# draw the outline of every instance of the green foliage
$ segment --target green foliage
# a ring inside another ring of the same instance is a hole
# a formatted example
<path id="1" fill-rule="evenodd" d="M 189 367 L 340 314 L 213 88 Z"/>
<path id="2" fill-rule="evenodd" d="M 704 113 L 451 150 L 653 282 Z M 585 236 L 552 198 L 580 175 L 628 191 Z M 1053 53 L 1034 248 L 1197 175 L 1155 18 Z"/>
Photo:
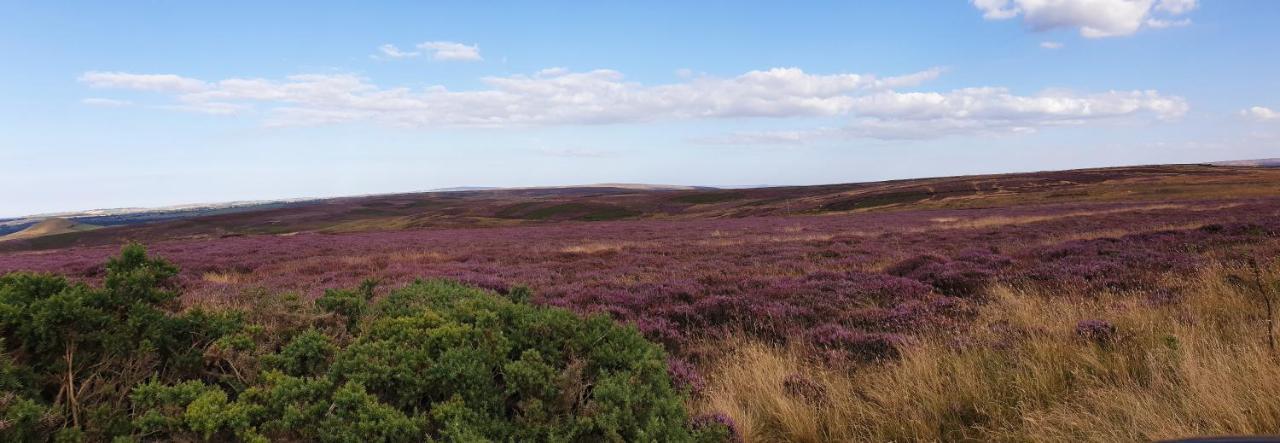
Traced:
<path id="1" fill-rule="evenodd" d="M 514 303 L 529 303 L 532 297 L 532 292 L 529 287 L 521 285 L 513 287 L 505 294 L 506 298 Z"/>
<path id="2" fill-rule="evenodd" d="M 140 429 L 167 429 L 169 437 L 256 436 L 286 440 L 355 441 L 372 438 L 381 441 L 459 440 L 544 441 L 690 441 L 696 436 L 689 430 L 681 396 L 668 382 L 662 350 L 629 328 L 624 328 L 603 317 L 579 318 L 565 311 L 514 303 L 497 295 L 443 280 L 417 283 L 393 292 L 367 310 L 361 333 L 341 349 L 317 330 L 304 331 L 268 360 L 274 369 L 231 402 L 223 392 L 186 392 L 173 396 L 175 407 L 165 407 L 163 402 L 151 402 Z M 157 390 L 149 385 L 138 393 Z"/>
<path id="3" fill-rule="evenodd" d="M 329 366 L 337 349 L 331 338 L 314 329 L 310 329 L 300 334 L 281 349 L 279 353 L 266 357 L 266 362 L 271 366 L 279 369 L 287 374 L 296 376 L 319 375 Z"/>
<path id="4" fill-rule="evenodd" d="M 161 260 L 149 258 L 140 246 L 130 245 L 109 262 L 102 287 L 93 287 L 54 276 L 20 273 L 0 276 L 0 441 L 322 441 L 326 442 L 405 441 L 716 441 L 718 435 L 704 427 L 690 429 L 681 394 L 668 381 L 663 351 L 633 330 L 601 316 L 582 318 L 563 310 L 532 306 L 528 288 L 515 288 L 504 296 L 446 281 L 419 281 L 373 302 L 377 281 L 367 280 L 354 290 L 330 290 L 310 306 L 289 298 L 257 303 L 265 309 L 178 312 L 172 282 L 178 269 Z"/>
<path id="5" fill-rule="evenodd" d="M 60 416 L 46 405 L 33 399 L 40 395 L 33 388 L 35 384 L 35 375 L 28 369 L 18 365 L 7 355 L 0 355 L 0 420 L 5 426 L 0 433 L 7 441 L 27 441 L 38 440 L 40 436 L 45 434 L 61 423 Z"/>
<path id="6" fill-rule="evenodd" d="M 346 319 L 347 330 L 354 330 L 361 318 L 367 310 L 368 300 L 372 298 L 372 286 L 366 291 L 336 290 L 330 289 L 314 302 L 321 310 L 339 315 Z"/>
<path id="7" fill-rule="evenodd" d="M 17 414 L 16 423 L 28 423 L 36 408 L 46 408 L 43 428 L 16 426 L 0 429 L 0 437 L 8 440 L 103 440 L 108 435 L 130 432 L 126 408 L 129 393 L 135 384 L 149 377 L 173 380 L 218 376 L 205 370 L 202 356 L 206 346 L 243 326 L 236 312 L 211 313 L 197 310 L 177 314 L 172 303 L 177 295 L 171 282 L 178 269 L 162 260 L 148 258 L 140 245 L 132 244 L 123 249 L 120 256 L 108 261 L 103 287 L 96 288 L 48 275 L 17 273 L 0 277 L 0 333 L 4 334 L 3 349 L 10 357 L 0 364 L 0 389 L 21 399 L 5 408 L 5 415 Z"/>

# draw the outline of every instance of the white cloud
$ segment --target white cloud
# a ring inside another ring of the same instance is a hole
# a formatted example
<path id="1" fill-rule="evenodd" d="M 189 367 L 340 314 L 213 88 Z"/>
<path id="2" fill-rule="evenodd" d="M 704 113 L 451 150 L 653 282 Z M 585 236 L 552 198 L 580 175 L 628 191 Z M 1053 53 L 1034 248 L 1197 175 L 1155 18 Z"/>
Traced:
<path id="1" fill-rule="evenodd" d="M 133 105 L 133 103 L 129 101 L 104 98 L 86 98 L 81 100 L 82 104 L 90 106 L 105 107 L 124 107 Z"/>
<path id="2" fill-rule="evenodd" d="M 1021 12 L 1016 6 L 1011 6 L 1009 0 L 971 0 L 974 6 L 983 12 L 983 18 L 989 20 L 1003 20 L 1015 17 Z"/>
<path id="3" fill-rule="evenodd" d="M 1191 23 L 1191 19 L 1169 20 L 1151 18 L 1146 21 L 1147 27 L 1158 29 L 1189 26 Z"/>
<path id="4" fill-rule="evenodd" d="M 846 126 L 838 128 L 823 128 L 807 131 L 782 131 L 734 134 L 724 137 L 696 140 L 700 142 L 715 144 L 794 144 L 833 138 L 926 139 L 963 134 L 1009 134 L 1032 133 L 1046 127 L 1079 125 L 1098 120 L 1112 120 L 1149 116 L 1161 120 L 1178 118 L 1188 111 L 1189 106 L 1183 98 L 1164 96 L 1154 91 L 1116 91 L 1084 95 L 1055 91 L 1029 96 L 1018 96 L 1003 88 L 986 87 L 960 89 L 947 92 L 907 92 L 884 91 L 855 98 L 849 112 L 854 118 Z"/>
<path id="5" fill-rule="evenodd" d="M 392 44 L 385 44 L 378 47 L 379 54 L 376 54 L 372 57 L 379 58 L 399 59 L 417 57 L 422 54 L 419 52 L 409 52 L 400 50 L 399 48 Z"/>
<path id="6" fill-rule="evenodd" d="M 1073 121 L 1133 114 L 1139 112 L 1149 112 L 1160 118 L 1177 118 L 1189 110 L 1186 101 L 1178 97 L 1165 97 L 1154 91 L 1112 91 L 1100 94 L 1080 95 L 1063 92 L 1052 92 L 1029 96 L 1014 95 L 1002 87 L 960 88 L 946 93 L 928 92 L 914 92 L 904 93 L 887 91 L 856 98 L 851 111 L 857 115 L 867 117 L 913 120 L 957 119 L 999 121 Z"/>
<path id="7" fill-rule="evenodd" d="M 1040 48 L 1049 49 L 1060 49 L 1064 47 L 1063 43 L 1052 41 L 1044 41 L 1039 44 Z"/>
<path id="8" fill-rule="evenodd" d="M 1259 121 L 1280 120 L 1280 111 L 1276 111 L 1266 107 L 1258 106 L 1254 106 L 1247 109 L 1240 111 L 1240 115 L 1243 117 Z"/>
<path id="9" fill-rule="evenodd" d="M 467 45 L 459 43 L 447 41 L 433 41 L 431 42 L 424 42 L 417 45 L 418 49 L 429 52 L 434 60 L 445 61 L 482 61 L 483 59 L 480 54 L 479 49 L 477 45 Z"/>
<path id="10" fill-rule="evenodd" d="M 1159 0 L 1155 7 L 1156 10 L 1173 15 L 1180 15 L 1192 11 L 1198 7 L 1198 0 Z"/>
<path id="11" fill-rule="evenodd" d="M 417 89 L 377 86 L 364 77 L 347 74 L 313 74 L 288 76 L 280 80 L 233 78 L 217 81 L 183 80 L 200 88 L 164 90 L 176 99 L 173 109 L 218 114 L 249 112 L 261 109 L 268 125 L 308 125 L 366 121 L 410 127 L 486 127 L 616 123 L 723 118 L 849 117 L 852 122 L 845 128 L 743 135 L 731 142 L 792 142 L 817 136 L 850 136 L 883 138 L 934 137 L 958 133 L 1030 132 L 1045 126 L 1081 124 L 1093 120 L 1148 116 L 1163 119 L 1180 117 L 1189 107 L 1181 97 L 1164 96 L 1154 91 L 1114 91 L 1097 94 L 1077 94 L 1055 90 L 1025 97 L 997 87 L 959 89 L 946 92 L 905 92 L 939 76 L 943 70 L 936 68 L 900 76 L 884 77 L 855 73 L 811 74 L 796 68 L 777 68 L 749 72 L 729 78 L 695 74 L 676 83 L 648 85 L 627 81 L 621 73 L 611 70 L 576 71 L 552 67 L 533 74 L 483 78 L 484 89 L 455 91 L 439 86 Z M 156 90 L 146 82 L 122 81 L 110 83 L 124 89 Z M 115 73 L 120 78 L 151 78 L 145 75 Z"/>
<path id="12" fill-rule="evenodd" d="M 876 89 L 887 89 L 896 88 L 913 87 L 935 79 L 945 72 L 945 68 L 938 67 L 934 67 L 926 70 L 915 73 L 881 79 L 872 79 L 870 86 Z"/>
<path id="13" fill-rule="evenodd" d="M 78 80 L 93 87 L 130 89 L 163 92 L 191 92 L 205 89 L 206 85 L 202 81 L 169 74 L 136 74 L 121 72 L 107 72 L 92 71 L 82 74 Z"/>
<path id="14" fill-rule="evenodd" d="M 988 20 L 1007 20 L 1021 15 L 1024 24 L 1033 31 L 1044 31 L 1061 28 L 1077 28 L 1081 35 L 1088 38 L 1099 38 L 1131 35 L 1143 27 L 1160 28 L 1190 24 L 1190 19 L 1175 20 L 1170 17 L 1188 13 L 1198 6 L 1197 0 L 972 0 L 972 4 L 983 13 L 983 17 Z"/>
<path id="15" fill-rule="evenodd" d="M 764 71 L 753 71 L 731 78 L 699 76 L 680 83 L 651 86 L 626 81 L 620 72 L 609 70 L 574 72 L 559 67 L 527 75 L 483 78 L 489 88 L 467 91 L 452 91 L 438 85 L 417 91 L 404 88 L 381 88 L 362 77 L 346 74 L 293 75 L 280 80 L 233 78 L 212 82 L 184 79 L 185 83 L 202 85 L 185 91 L 170 90 L 184 109 L 229 113 L 257 106 L 269 108 L 272 124 L 299 124 L 370 120 L 409 126 L 490 126 L 633 122 L 666 119 L 740 117 L 781 117 L 839 115 L 849 111 L 855 93 L 914 86 L 936 77 L 941 70 L 933 69 L 897 77 L 856 74 L 815 75 L 796 68 L 776 68 Z M 122 81 L 110 84 L 123 89 L 156 90 L 145 83 Z M 151 78 L 146 75 L 118 73 L 121 78 Z"/>

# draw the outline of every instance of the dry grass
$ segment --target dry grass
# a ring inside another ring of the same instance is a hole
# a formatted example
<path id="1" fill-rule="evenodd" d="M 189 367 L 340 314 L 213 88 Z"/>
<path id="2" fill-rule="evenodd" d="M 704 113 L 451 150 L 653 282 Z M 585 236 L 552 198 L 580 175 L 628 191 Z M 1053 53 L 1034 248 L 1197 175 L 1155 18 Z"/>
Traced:
<path id="1" fill-rule="evenodd" d="M 406 262 L 429 263 L 443 262 L 450 260 L 449 256 L 443 253 L 435 251 L 419 251 L 409 250 L 407 251 L 393 251 L 386 254 L 386 258 L 393 262 Z"/>
<path id="2" fill-rule="evenodd" d="M 223 285 L 236 284 L 242 282 L 246 274 L 230 271 L 225 272 L 205 272 L 201 277 L 204 281 Z"/>
<path id="3" fill-rule="evenodd" d="M 630 242 L 591 242 L 562 248 L 560 252 L 566 253 L 590 255 L 591 254 L 610 253 L 619 252 L 625 248 L 630 246 Z"/>
<path id="4" fill-rule="evenodd" d="M 992 301 L 982 308 L 971 332 L 923 337 L 907 347 L 900 361 L 853 368 L 835 369 L 812 360 L 804 350 L 746 342 L 727 344 L 737 349 L 714 365 L 707 374 L 711 384 L 694 407 L 704 412 L 723 411 L 736 421 L 745 442 L 778 441 L 1141 441 L 1202 435 L 1280 434 L 1280 363 L 1267 344 L 1262 308 L 1256 293 L 1224 283 L 1227 270 L 1213 269 L 1185 281 L 1187 298 L 1176 304 L 1154 305 L 1135 295 L 1107 295 L 1092 299 L 1070 299 L 1003 288 L 992 289 Z M 1113 323 L 1119 332 L 1114 340 L 1096 343 L 1075 333 L 1078 321 L 1099 318 Z M 786 389 L 787 378 L 809 380 L 820 396 Z"/>
<path id="5" fill-rule="evenodd" d="M 1213 208 L 1193 208 L 1180 204 L 1154 204 L 1111 209 L 1067 212 L 1043 215 L 1009 216 L 993 216 L 964 219 L 953 217 L 944 217 L 929 219 L 939 225 L 916 229 L 924 231 L 940 228 L 959 229 L 978 229 L 1011 225 L 1035 223 L 1066 218 L 1096 216 L 1132 212 L 1176 209 L 1189 211 L 1202 210 L 1208 210 Z"/>

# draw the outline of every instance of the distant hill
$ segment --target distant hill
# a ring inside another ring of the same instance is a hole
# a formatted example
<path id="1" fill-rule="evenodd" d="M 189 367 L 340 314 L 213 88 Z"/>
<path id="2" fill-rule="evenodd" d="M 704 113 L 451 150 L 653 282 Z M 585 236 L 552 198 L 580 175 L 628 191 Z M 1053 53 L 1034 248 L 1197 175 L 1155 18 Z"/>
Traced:
<path id="1" fill-rule="evenodd" d="M 0 252 L 114 244 L 130 241 L 152 242 L 175 239 L 207 239 L 251 235 L 329 234 L 416 229 L 503 227 L 566 222 L 601 222 L 617 220 L 664 220 L 836 214 L 873 211 L 944 210 L 1060 204 L 1106 204 L 1143 201 L 1162 202 L 1279 197 L 1273 185 L 1280 182 L 1280 167 L 1229 167 L 1202 165 L 1161 165 L 910 179 L 879 182 L 735 189 L 611 183 L 562 187 L 480 189 L 356 196 L 223 209 L 207 209 L 183 213 L 180 218 L 171 213 L 142 219 L 136 214 L 118 215 L 104 222 L 76 217 L 74 221 L 110 227 L 85 232 L 75 231 L 0 243 Z"/>
<path id="2" fill-rule="evenodd" d="M 1235 166 L 1258 167 L 1280 167 L 1280 158 L 1271 158 L 1267 159 L 1242 160 L 1215 162 L 1211 164 L 1219 166 Z"/>
<path id="3" fill-rule="evenodd" d="M 20 231 L 41 221 L 53 218 L 71 220 L 79 223 L 103 227 L 140 224 L 187 219 L 197 217 L 285 207 L 302 204 L 319 199 L 292 199 L 290 200 L 248 201 L 182 205 L 156 208 L 120 208 L 39 214 L 21 217 L 0 219 L 0 236 Z"/>
<path id="4" fill-rule="evenodd" d="M 28 227 L 20 231 L 5 235 L 0 237 L 0 241 L 28 239 L 52 235 L 62 234 L 87 231 L 102 228 L 99 226 L 85 224 L 62 218 L 50 218 Z"/>

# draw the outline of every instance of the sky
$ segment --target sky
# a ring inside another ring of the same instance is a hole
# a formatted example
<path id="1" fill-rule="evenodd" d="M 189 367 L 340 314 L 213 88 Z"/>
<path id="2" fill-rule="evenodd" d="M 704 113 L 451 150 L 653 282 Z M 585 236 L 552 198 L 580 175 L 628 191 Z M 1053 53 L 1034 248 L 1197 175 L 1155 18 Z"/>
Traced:
<path id="1" fill-rule="evenodd" d="M 189 203 L 406 192 L 457 186 L 533 186 L 623 182 L 698 185 L 794 185 L 1106 166 L 1280 157 L 1280 2 L 1268 0 L 909 0 L 810 2 L 701 1 L 697 2 L 48 2 L 0 0 L 0 217 L 97 208 L 164 206 Z"/>

